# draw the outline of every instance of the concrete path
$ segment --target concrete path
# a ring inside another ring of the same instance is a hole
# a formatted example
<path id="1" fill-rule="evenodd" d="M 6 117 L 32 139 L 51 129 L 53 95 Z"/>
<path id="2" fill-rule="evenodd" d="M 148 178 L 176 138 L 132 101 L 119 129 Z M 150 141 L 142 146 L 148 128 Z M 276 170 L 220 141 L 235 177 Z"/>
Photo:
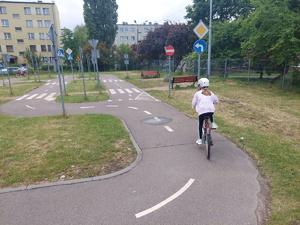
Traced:
<path id="1" fill-rule="evenodd" d="M 261 224 L 264 220 L 265 206 L 263 191 L 263 182 L 258 171 L 247 154 L 223 137 L 214 132 L 213 136 L 214 142 L 211 159 L 207 160 L 204 148 L 196 145 L 197 131 L 197 122 L 170 106 L 161 102 L 134 86 L 112 75 L 102 75 L 101 77 L 111 97 L 109 101 L 101 102 L 74 104 L 65 104 L 67 114 L 102 113 L 115 115 L 124 121 L 131 135 L 139 154 L 137 159 L 133 165 L 117 173 L 105 176 L 69 181 L 0 190 L 0 224 L 14 225 L 19 224 L 37 225 L 72 224 L 204 224 L 224 225 Z M 54 103 L 52 98 L 60 93 L 56 78 L 48 82 L 43 86 L 0 107 L 1 113 L 17 116 L 41 116 L 62 114 L 61 104 Z M 71 77 L 67 77 L 66 82 L 70 81 Z"/>

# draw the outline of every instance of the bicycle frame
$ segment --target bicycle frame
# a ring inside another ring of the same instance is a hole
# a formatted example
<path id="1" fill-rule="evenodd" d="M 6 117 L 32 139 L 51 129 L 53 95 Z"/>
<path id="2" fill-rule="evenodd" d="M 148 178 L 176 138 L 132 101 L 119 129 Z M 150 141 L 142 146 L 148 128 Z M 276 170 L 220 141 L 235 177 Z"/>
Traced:
<path id="1" fill-rule="evenodd" d="M 203 123 L 203 129 L 202 127 L 203 136 L 202 134 L 203 143 L 206 147 L 207 159 L 210 159 L 210 151 L 212 144 L 211 132 L 211 128 L 209 122 L 209 118 L 207 117 L 205 117 Z"/>

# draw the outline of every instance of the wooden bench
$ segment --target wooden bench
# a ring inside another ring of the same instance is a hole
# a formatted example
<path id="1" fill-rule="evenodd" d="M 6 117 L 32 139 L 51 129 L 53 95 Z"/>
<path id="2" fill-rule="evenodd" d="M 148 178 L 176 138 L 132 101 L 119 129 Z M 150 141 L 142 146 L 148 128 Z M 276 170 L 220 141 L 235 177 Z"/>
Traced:
<path id="1" fill-rule="evenodd" d="M 173 84 L 176 83 L 192 82 L 194 83 L 197 82 L 197 76 L 186 76 L 184 77 L 173 77 L 172 82 L 172 90 L 173 88 Z"/>
<path id="2" fill-rule="evenodd" d="M 160 75 L 158 71 L 142 71 L 141 76 L 142 80 L 144 78 L 148 78 L 152 77 L 152 78 L 156 77 L 160 77 Z"/>

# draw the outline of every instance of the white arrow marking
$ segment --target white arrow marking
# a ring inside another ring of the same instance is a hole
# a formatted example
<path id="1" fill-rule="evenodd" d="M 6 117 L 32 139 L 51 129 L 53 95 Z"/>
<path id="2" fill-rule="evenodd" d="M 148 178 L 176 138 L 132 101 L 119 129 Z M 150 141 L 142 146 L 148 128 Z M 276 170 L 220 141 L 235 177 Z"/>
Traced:
<path id="1" fill-rule="evenodd" d="M 196 46 L 196 48 L 201 48 L 201 52 L 203 52 L 203 47 L 204 49 L 203 45 L 202 45 L 198 43 L 194 46 Z"/>

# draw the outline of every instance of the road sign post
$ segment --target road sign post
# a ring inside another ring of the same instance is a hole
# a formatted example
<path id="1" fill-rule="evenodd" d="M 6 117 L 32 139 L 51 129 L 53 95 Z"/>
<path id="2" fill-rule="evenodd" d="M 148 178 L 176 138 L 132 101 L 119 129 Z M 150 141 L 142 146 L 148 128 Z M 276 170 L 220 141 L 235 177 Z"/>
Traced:
<path id="1" fill-rule="evenodd" d="M 171 57 L 175 52 L 175 50 L 173 46 L 169 46 L 165 48 L 165 51 L 166 55 L 170 56 L 168 57 L 169 59 L 169 98 L 171 94 Z"/>
<path id="2" fill-rule="evenodd" d="M 87 41 L 89 42 L 89 43 L 93 49 L 92 50 L 92 62 L 94 67 L 94 71 L 95 75 L 97 78 L 98 86 L 100 94 L 101 92 L 100 77 L 98 71 L 98 67 L 97 58 L 100 58 L 100 53 L 98 49 L 95 48 L 97 47 L 99 40 L 97 39 L 92 39 Z"/>
<path id="3" fill-rule="evenodd" d="M 66 115 L 64 103 L 64 98 L 62 88 L 62 83 L 60 73 L 60 69 L 58 64 L 57 51 L 56 45 L 57 39 L 57 35 L 55 31 L 54 26 L 52 23 L 47 33 L 48 36 L 53 44 L 52 45 L 52 53 L 54 60 L 54 67 L 58 68 L 57 69 L 59 81 L 60 90 L 60 94 L 62 103 L 63 116 L 65 117 Z"/>
<path id="4" fill-rule="evenodd" d="M 193 47 L 195 52 L 198 53 L 198 73 L 197 77 L 199 81 L 201 75 L 200 73 L 201 57 L 201 53 L 202 53 L 206 50 L 207 46 L 206 42 L 202 40 L 199 40 L 195 42 Z"/>

